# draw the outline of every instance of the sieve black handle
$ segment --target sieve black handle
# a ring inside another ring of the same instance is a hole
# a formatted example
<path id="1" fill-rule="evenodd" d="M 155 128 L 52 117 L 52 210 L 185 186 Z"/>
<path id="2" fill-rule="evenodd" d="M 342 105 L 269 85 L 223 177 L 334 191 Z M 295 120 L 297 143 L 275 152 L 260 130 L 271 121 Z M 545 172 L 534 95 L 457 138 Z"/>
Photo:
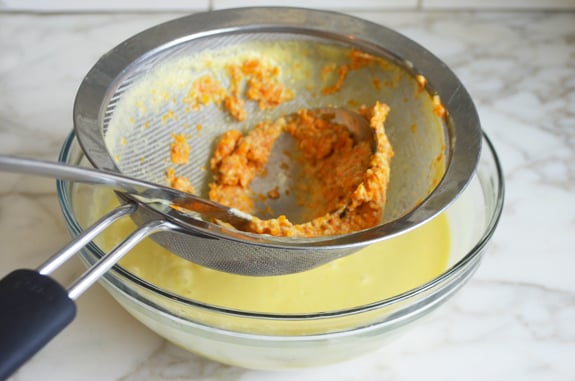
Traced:
<path id="1" fill-rule="evenodd" d="M 0 380 L 6 379 L 61 331 L 74 319 L 76 312 L 76 306 L 73 300 L 69 298 L 66 290 L 54 280 L 33 270 L 22 269 L 13 271 L 0 281 Z"/>

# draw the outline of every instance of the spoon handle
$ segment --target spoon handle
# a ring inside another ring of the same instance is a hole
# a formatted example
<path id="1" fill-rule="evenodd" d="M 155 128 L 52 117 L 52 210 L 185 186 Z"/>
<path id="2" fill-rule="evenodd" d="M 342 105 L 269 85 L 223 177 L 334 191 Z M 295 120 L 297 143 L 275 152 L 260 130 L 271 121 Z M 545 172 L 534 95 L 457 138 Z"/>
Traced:
<path id="1" fill-rule="evenodd" d="M 248 214 L 233 208 L 229 208 L 205 199 L 167 187 L 144 181 L 135 179 L 111 172 L 81 167 L 62 163 L 5 155 L 0 155 L 0 171 L 14 172 L 93 184 L 105 185 L 117 191 L 124 192 L 137 197 L 137 201 L 149 204 L 159 202 L 200 214 L 208 220 L 215 219 L 227 222 L 242 231 L 249 223 L 252 217 Z"/>
<path id="2" fill-rule="evenodd" d="M 154 184 L 130 178 L 109 172 L 60 163 L 15 156 L 4 155 L 0 155 L 0 170 L 60 179 L 62 180 L 77 181 L 92 184 L 100 184 L 107 185 L 115 190 L 141 193 L 144 189 L 160 189 L 160 187 Z"/>

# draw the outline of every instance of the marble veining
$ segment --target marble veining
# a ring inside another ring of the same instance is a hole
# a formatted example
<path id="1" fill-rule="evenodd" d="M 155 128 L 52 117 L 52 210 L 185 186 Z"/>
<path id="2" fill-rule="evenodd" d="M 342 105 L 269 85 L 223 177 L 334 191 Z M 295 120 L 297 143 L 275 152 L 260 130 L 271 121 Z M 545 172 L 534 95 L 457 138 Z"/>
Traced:
<path id="1" fill-rule="evenodd" d="M 162 340 L 126 314 L 101 287 L 96 285 L 78 300 L 79 314 L 74 323 L 14 375 L 12 381 L 41 380 L 247 380 L 460 380 L 575 380 L 575 289 L 573 239 L 575 228 L 575 43 L 575 12 L 392 12 L 355 12 L 354 14 L 395 29 L 420 43 L 448 64 L 461 79 L 475 101 L 484 128 L 495 145 L 503 165 L 507 189 L 505 211 L 478 273 L 455 297 L 389 346 L 363 357 L 342 364 L 288 372 L 267 372 L 246 370 L 218 364 L 186 352 Z M 0 14 L 0 152 L 56 160 L 61 144 L 72 127 L 71 117 L 75 92 L 84 74 L 103 53 L 134 33 L 180 14 L 143 14 L 46 15 Z M 52 180 L 0 173 L 0 277 L 16 268 L 37 266 L 68 239 Z M 83 267 L 74 260 L 56 275 L 64 284 L 80 274 Z"/>

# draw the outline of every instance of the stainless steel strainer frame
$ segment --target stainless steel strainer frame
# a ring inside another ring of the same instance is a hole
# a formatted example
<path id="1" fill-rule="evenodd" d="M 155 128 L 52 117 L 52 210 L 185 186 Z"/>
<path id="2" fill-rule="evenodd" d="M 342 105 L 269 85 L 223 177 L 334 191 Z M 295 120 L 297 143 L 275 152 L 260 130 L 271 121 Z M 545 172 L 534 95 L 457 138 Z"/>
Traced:
<path id="1" fill-rule="evenodd" d="M 177 231 L 164 232 L 154 235 L 153 239 L 180 255 L 195 262 L 220 270 L 258 275 L 274 275 L 305 270 L 348 254 L 366 246 L 412 229 L 443 211 L 465 188 L 476 167 L 481 147 L 481 127 L 473 101 L 459 80 L 449 68 L 424 48 L 400 34 L 380 25 L 339 13 L 296 8 L 271 7 L 231 9 L 191 15 L 153 27 L 127 40 L 102 57 L 87 74 L 78 91 L 74 107 L 74 128 L 83 150 L 93 165 L 101 169 L 118 170 L 103 141 L 102 128 L 106 115 L 103 107 L 111 98 L 110 89 L 126 69 L 160 51 L 194 39 L 221 34 L 246 33 L 290 33 L 327 38 L 352 45 L 369 52 L 385 55 L 410 72 L 424 75 L 429 81 L 427 87 L 430 92 L 439 94 L 448 113 L 448 149 L 450 153 L 445 174 L 435 190 L 415 209 L 403 217 L 367 230 L 345 235 L 310 239 L 288 239 L 233 231 L 211 223 L 193 219 L 183 220 L 180 215 L 167 213 L 163 210 L 154 210 L 146 207 L 137 223 L 144 224 L 149 219 L 163 218 L 180 227 Z M 238 268 L 238 263 L 222 263 L 209 258 L 222 250 L 249 253 L 249 257 L 235 259 L 245 263 Z M 182 251 L 208 252 L 205 260 L 197 260 L 196 255 L 182 252 Z"/>

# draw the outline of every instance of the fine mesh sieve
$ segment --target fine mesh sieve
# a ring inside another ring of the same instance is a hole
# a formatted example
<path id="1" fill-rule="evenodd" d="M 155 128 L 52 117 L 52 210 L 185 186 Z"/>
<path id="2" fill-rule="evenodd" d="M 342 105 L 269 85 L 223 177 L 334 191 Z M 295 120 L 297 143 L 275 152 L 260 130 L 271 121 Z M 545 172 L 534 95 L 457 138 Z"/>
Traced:
<path id="1" fill-rule="evenodd" d="M 74 109 L 75 132 L 86 156 L 95 167 L 162 184 L 166 183 L 166 171 L 170 168 L 190 180 L 198 195 L 207 199 L 208 184 L 213 178 L 208 166 L 217 140 L 228 129 L 248 130 L 262 120 L 272 120 L 303 108 L 337 107 L 353 109 L 380 101 L 389 105 L 391 110 L 385 125 L 395 153 L 391 163 L 391 178 L 384 215 L 380 225 L 360 232 L 338 236 L 293 239 L 239 232 L 210 222 L 184 216 L 161 206 L 139 205 L 132 217 L 140 227 L 154 220 L 168 220 L 173 228 L 155 233 L 152 238 L 175 253 L 196 263 L 223 271 L 251 275 L 276 275 L 306 270 L 353 252 L 364 246 L 411 229 L 435 216 L 460 194 L 474 170 L 480 150 L 481 130 L 473 104 L 460 82 L 446 66 L 417 44 L 386 28 L 352 17 L 335 13 L 289 8 L 245 8 L 197 14 L 172 21 L 147 30 L 126 41 L 101 58 L 87 75 L 79 88 Z M 232 85 L 227 67 L 232 62 L 242 63 L 253 58 L 279 68 L 279 81 L 294 95 L 277 106 L 261 110 L 256 102 L 246 101 L 247 118 L 239 123 L 209 99 L 190 99 L 190 87 L 207 75 L 228 91 Z M 377 58 L 377 63 L 349 71 L 339 92 L 323 92 L 338 81 L 338 69 L 350 63 L 350 50 L 358 50 Z M 191 147 L 189 164 L 174 166 L 169 157 L 173 134 L 186 134 Z M 261 181 L 263 189 L 275 185 L 278 176 L 267 176 Z"/>

